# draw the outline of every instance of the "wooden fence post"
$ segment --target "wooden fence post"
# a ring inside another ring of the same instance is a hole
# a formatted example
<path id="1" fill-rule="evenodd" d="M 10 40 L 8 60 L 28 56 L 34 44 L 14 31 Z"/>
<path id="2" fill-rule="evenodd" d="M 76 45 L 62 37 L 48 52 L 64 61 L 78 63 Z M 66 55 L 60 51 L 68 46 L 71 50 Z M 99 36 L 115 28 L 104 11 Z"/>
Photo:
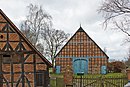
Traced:
<path id="1" fill-rule="evenodd" d="M 130 87 L 130 68 L 127 68 L 126 71 L 128 79 L 128 83 L 123 87 Z"/>
<path id="2" fill-rule="evenodd" d="M 68 65 L 65 69 L 64 74 L 64 81 L 65 87 L 73 87 L 73 71 L 71 67 L 69 66 Z"/>

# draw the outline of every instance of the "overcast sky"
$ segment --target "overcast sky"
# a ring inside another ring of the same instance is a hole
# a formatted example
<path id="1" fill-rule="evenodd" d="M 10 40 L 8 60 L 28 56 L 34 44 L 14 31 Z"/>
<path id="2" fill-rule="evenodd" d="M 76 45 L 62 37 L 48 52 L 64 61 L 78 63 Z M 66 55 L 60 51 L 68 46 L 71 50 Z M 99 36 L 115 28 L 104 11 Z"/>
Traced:
<path id="1" fill-rule="evenodd" d="M 107 50 L 107 55 L 108 55 L 110 59 L 122 60 L 127 54 L 129 44 L 126 44 L 122 45 L 123 41 L 123 40 L 126 36 L 121 32 L 113 30 L 103 30 L 102 25 L 103 18 L 100 16 L 102 16 L 101 14 L 99 15 L 97 11 L 97 10 L 101 3 L 101 0 L 0 0 L 0 7 L 4 12 L 14 23 L 18 28 L 20 23 L 20 22 L 25 19 L 25 18 L 27 11 L 27 6 L 31 3 L 39 5 L 43 5 L 41 6 L 52 16 L 53 20 L 52 19 L 53 23 L 55 29 L 60 29 L 65 31 L 66 32 L 71 34 L 72 35 L 75 33 L 80 26 L 80 23 L 82 27 L 87 33 L 102 49 L 106 48 Z"/>

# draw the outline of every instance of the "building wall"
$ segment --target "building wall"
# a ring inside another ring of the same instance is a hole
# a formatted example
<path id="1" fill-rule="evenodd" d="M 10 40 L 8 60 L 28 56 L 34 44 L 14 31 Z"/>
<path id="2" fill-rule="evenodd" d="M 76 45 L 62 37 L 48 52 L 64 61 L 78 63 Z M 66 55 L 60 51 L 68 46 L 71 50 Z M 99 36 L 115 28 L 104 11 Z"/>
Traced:
<path id="1" fill-rule="evenodd" d="M 57 60 L 56 65 L 56 66 L 60 66 L 61 73 L 63 73 L 65 68 L 67 67 L 65 66 L 69 66 L 72 67 L 72 58 L 56 58 L 56 62 Z"/>
<path id="2" fill-rule="evenodd" d="M 18 80 L 23 78 L 21 78 L 22 68 L 22 64 L 20 63 L 16 62 L 12 64 L 10 63 L 2 63 L 2 69 L 3 73 L 2 71 L 3 74 L 2 74 L 4 78 L 5 79 L 7 80 L 9 87 L 13 87 L 11 86 L 12 84 L 10 83 L 13 83 L 13 85 L 15 87 L 17 86 L 15 85 L 19 84 L 18 87 L 22 87 L 22 81 L 21 81 L 18 83 Z M 36 62 L 34 66 L 33 60 L 33 56 L 32 55 L 34 54 L 30 55 L 30 57 L 27 57 L 29 58 L 25 61 L 23 66 L 24 66 L 25 84 L 24 82 L 25 87 L 29 87 L 28 83 L 26 79 L 28 79 L 29 83 L 30 81 L 30 86 L 33 87 L 34 87 L 34 80 L 35 82 L 34 78 L 34 74 L 35 76 L 37 72 L 41 70 L 44 71 L 42 70 L 47 70 L 47 65 L 45 64 L 40 64 L 42 60 L 37 56 L 36 58 Z M 5 84 L 4 82 L 3 87 L 7 87 L 6 82 Z M 36 69 L 36 72 L 33 70 Z M 35 66 L 36 64 L 36 68 Z M 16 59 L 16 56 L 15 57 Z M 14 60 L 14 57 L 13 58 Z M 12 81 L 13 79 L 13 82 Z"/>

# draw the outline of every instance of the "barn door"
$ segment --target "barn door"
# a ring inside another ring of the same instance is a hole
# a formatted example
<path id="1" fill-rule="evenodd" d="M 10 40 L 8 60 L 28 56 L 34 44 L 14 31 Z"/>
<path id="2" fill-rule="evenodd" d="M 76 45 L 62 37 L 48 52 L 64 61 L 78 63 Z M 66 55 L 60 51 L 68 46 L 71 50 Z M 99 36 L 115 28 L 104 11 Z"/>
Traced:
<path id="1" fill-rule="evenodd" d="M 81 57 L 77 58 L 73 58 L 73 67 L 75 75 L 77 73 L 84 72 L 82 73 L 87 73 L 88 71 L 88 62 L 87 58 L 84 58 Z"/>

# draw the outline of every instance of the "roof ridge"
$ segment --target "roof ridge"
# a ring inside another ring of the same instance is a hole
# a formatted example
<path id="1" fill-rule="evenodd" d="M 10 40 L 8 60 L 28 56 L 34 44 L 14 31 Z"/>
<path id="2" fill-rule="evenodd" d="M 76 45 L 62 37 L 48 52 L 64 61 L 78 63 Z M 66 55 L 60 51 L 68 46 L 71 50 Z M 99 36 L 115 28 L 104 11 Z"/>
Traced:
<path id="1" fill-rule="evenodd" d="M 79 32 L 84 32 L 83 28 L 80 26 L 80 28 L 76 31 Z"/>

